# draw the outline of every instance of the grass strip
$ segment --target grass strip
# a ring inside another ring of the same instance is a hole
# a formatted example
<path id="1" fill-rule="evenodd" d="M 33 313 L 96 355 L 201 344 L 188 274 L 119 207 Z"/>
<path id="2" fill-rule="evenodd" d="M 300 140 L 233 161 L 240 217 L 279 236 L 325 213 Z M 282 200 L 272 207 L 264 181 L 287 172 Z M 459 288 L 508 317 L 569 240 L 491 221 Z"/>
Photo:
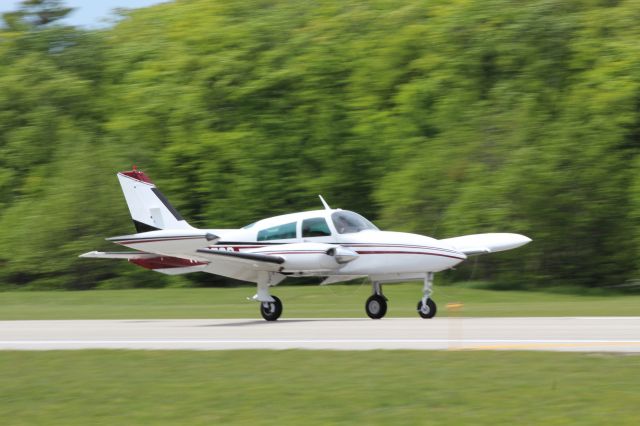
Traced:
<path id="1" fill-rule="evenodd" d="M 50 425 L 122 424 L 189 425 L 233 424 L 242 425 L 294 425 L 363 424 L 371 425 L 464 424 L 594 424 L 637 424 L 640 401 L 640 357 L 592 354 L 513 352 L 468 352 L 370 351 L 366 352 L 314 351 L 227 351 L 223 352 L 143 351 L 54 351 L 50 352 L 0 352 L 0 416 L 3 425 L 45 424 Z"/>
<path id="2" fill-rule="evenodd" d="M 130 319 L 209 318 L 259 318 L 258 305 L 245 299 L 254 294 L 255 289 L 251 287 L 232 288 L 111 290 L 75 292 L 50 291 L 46 292 L 0 292 L 0 320 L 37 319 Z M 595 296 L 533 292 L 484 290 L 459 286 L 436 286 L 434 298 L 438 304 L 438 316 L 453 314 L 445 308 L 448 303 L 461 303 L 465 306 L 454 315 L 479 317 L 498 316 L 640 316 L 640 296 Z M 348 285 L 316 286 L 278 286 L 272 291 L 283 300 L 284 308 L 283 318 L 308 317 L 312 318 L 345 317 L 365 317 L 364 303 L 371 291 L 369 284 L 354 284 Z M 384 285 L 384 291 L 389 300 L 388 317 L 412 317 L 416 315 L 416 305 L 421 296 L 421 285 L 417 283 Z"/>

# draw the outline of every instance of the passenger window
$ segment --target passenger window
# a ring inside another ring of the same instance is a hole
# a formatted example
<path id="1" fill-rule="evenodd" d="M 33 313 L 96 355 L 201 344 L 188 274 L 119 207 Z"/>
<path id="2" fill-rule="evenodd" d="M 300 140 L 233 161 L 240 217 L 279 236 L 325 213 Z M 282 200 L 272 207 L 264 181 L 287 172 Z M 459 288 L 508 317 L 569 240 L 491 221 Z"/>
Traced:
<path id="1" fill-rule="evenodd" d="M 291 223 L 285 224 L 265 229 L 258 232 L 257 241 L 273 240 L 286 239 L 296 238 L 296 221 Z"/>
<path id="2" fill-rule="evenodd" d="M 330 236 L 331 234 L 330 230 L 325 219 L 323 218 L 313 218 L 304 220 L 302 224 L 302 237 L 309 237 Z"/>

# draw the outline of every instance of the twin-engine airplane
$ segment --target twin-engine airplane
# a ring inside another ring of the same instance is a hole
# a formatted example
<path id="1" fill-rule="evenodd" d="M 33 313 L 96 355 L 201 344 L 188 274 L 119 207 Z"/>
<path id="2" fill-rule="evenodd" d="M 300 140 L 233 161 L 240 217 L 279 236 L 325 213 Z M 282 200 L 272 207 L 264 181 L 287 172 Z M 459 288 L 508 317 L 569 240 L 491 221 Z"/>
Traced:
<path id="1" fill-rule="evenodd" d="M 131 171 L 117 173 L 137 234 L 107 238 L 112 242 L 136 250 L 124 252 L 88 252 L 79 257 L 125 259 L 132 263 L 162 273 L 174 275 L 201 271 L 256 283 L 258 292 L 252 299 L 260 303 L 260 312 L 265 320 L 272 321 L 279 319 L 283 309 L 280 299 L 270 294 L 269 288 L 278 284 L 288 277 L 324 276 L 323 285 L 365 277 L 372 281 L 372 295 L 366 300 L 365 309 L 371 319 L 381 319 L 387 312 L 387 301 L 382 292 L 382 283 L 415 280 L 424 281 L 423 295 L 417 306 L 418 314 L 423 318 L 433 318 L 436 313 L 436 304 L 431 297 L 434 273 L 451 268 L 465 260 L 467 256 L 502 251 L 517 248 L 532 241 L 523 235 L 507 233 L 476 234 L 440 240 L 416 234 L 380 230 L 368 220 L 354 212 L 332 208 L 320 197 L 325 209 L 290 214 L 264 219 L 238 229 L 197 229 L 189 225 L 143 172 L 135 169 Z"/>

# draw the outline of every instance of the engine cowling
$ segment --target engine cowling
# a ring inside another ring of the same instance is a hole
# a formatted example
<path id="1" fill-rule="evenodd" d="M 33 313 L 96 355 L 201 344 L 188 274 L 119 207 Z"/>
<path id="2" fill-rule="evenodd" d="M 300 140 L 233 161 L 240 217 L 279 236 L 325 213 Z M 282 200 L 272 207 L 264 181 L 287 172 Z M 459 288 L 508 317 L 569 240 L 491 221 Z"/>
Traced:
<path id="1" fill-rule="evenodd" d="M 318 243 L 294 243 L 269 246 L 253 250 L 251 252 L 284 258 L 284 262 L 282 263 L 283 271 L 308 271 L 337 270 L 341 268 L 346 264 L 360 257 L 356 252 L 338 245 Z"/>

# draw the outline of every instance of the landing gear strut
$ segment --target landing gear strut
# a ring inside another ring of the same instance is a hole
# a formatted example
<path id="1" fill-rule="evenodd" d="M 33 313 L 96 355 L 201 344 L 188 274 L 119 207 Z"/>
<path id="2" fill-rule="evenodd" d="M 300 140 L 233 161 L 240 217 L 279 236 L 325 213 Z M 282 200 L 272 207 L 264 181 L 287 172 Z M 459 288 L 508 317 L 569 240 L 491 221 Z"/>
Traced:
<path id="1" fill-rule="evenodd" d="M 374 294 L 368 298 L 365 304 L 365 310 L 368 316 L 373 319 L 379 319 L 384 317 L 387 311 L 387 300 L 382 293 L 382 290 L 380 282 L 374 281 L 372 284 Z"/>
<path id="2" fill-rule="evenodd" d="M 418 302 L 417 309 L 419 316 L 424 319 L 428 319 L 432 318 L 436 315 L 437 309 L 436 303 L 430 298 L 432 291 L 434 273 L 430 272 L 425 276 L 424 282 L 423 293 L 423 298 Z"/>
<path id="3" fill-rule="evenodd" d="M 275 321 L 282 315 L 283 307 L 281 300 L 277 297 L 270 294 L 269 289 L 270 286 L 275 286 L 285 278 L 284 275 L 273 272 L 265 272 L 259 272 L 257 286 L 257 292 L 252 299 L 260 302 L 260 312 L 263 318 L 268 321 Z"/>

